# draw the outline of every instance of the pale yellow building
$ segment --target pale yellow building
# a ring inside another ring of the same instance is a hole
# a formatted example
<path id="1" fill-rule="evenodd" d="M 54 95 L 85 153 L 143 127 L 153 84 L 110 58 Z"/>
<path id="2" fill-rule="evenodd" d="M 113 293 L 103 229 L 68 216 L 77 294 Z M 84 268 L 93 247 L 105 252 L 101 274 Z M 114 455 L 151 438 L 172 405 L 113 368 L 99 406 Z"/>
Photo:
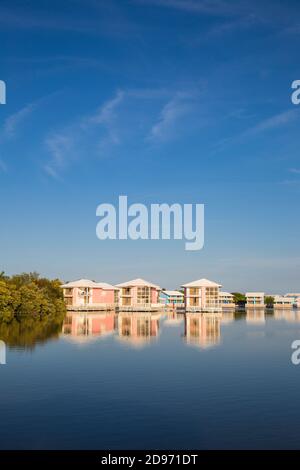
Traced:
<path id="1" fill-rule="evenodd" d="M 246 303 L 245 307 L 248 308 L 256 308 L 254 309 L 260 308 L 264 308 L 265 306 L 265 294 L 262 292 L 248 292 L 245 294 L 246 298 Z"/>
<path id="2" fill-rule="evenodd" d="M 234 298 L 233 294 L 226 292 L 224 292 L 220 291 L 219 294 L 220 306 L 223 308 L 235 308 Z"/>
<path id="3" fill-rule="evenodd" d="M 193 281 L 187 284 L 181 285 L 184 289 L 185 308 L 187 312 L 220 312 L 221 310 L 219 295 L 219 292 L 221 285 L 215 282 L 205 279 L 201 279 L 199 280 Z"/>

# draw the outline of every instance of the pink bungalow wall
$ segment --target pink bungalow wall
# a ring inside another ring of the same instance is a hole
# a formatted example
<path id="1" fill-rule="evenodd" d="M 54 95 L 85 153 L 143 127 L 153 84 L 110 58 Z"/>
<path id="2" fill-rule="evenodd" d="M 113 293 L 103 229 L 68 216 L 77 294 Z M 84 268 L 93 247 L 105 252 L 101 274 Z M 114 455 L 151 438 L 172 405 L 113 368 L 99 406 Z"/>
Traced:
<path id="1" fill-rule="evenodd" d="M 154 288 L 152 288 L 151 291 L 151 303 L 158 303 L 158 291 Z"/>
<path id="2" fill-rule="evenodd" d="M 114 290 L 104 290 L 100 288 L 93 288 L 92 297 L 92 303 L 95 304 L 101 304 L 106 303 L 110 304 L 114 303 Z"/>

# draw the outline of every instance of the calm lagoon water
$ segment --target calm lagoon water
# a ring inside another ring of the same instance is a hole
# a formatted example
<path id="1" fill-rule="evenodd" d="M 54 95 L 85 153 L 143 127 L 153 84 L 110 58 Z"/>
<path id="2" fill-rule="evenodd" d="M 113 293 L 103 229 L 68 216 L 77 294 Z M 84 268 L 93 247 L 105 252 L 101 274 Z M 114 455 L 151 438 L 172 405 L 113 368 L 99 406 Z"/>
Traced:
<path id="1" fill-rule="evenodd" d="M 300 448 L 300 367 L 291 363 L 291 342 L 300 338 L 300 311 L 267 313 L 262 312 L 234 313 L 206 317 L 196 314 L 189 316 L 170 314 L 113 314 L 109 313 L 69 314 L 59 331 L 50 329 L 48 337 L 18 338 L 14 331 L 7 347 L 6 365 L 0 366 L 0 417 L 0 449 L 223 449 Z"/>

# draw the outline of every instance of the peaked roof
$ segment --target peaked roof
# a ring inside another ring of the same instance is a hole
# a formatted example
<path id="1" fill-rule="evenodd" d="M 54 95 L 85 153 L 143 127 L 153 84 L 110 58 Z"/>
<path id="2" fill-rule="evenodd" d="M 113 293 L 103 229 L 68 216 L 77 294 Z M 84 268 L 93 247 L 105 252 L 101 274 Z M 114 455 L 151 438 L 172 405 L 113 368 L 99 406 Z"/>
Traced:
<path id="1" fill-rule="evenodd" d="M 222 287 L 221 285 L 212 281 L 202 278 L 203 279 L 196 280 L 186 284 L 185 284 L 180 287 Z"/>
<path id="2" fill-rule="evenodd" d="M 274 301 L 284 301 L 291 302 L 292 304 L 293 300 L 294 299 L 280 295 L 274 295 Z"/>
<path id="3" fill-rule="evenodd" d="M 69 282 L 61 286 L 63 288 L 77 288 L 75 287 L 82 288 L 86 287 L 93 288 L 101 288 L 105 290 L 117 289 L 113 286 L 107 283 L 97 282 L 91 280 L 85 279 L 79 279 L 81 280 L 77 280 Z"/>
<path id="4" fill-rule="evenodd" d="M 144 287 L 151 287 L 155 288 L 159 290 L 161 289 L 160 287 L 145 280 L 140 278 L 139 278 L 119 284 L 115 285 L 120 288 L 123 287 L 131 287 L 135 286 Z"/>
<path id="5" fill-rule="evenodd" d="M 184 296 L 184 294 L 182 292 L 174 290 L 164 290 L 161 292 L 169 296 Z"/>
<path id="6" fill-rule="evenodd" d="M 263 292 L 246 292 L 245 295 L 247 296 L 251 296 L 249 297 L 254 296 L 263 296 L 266 294 Z"/>

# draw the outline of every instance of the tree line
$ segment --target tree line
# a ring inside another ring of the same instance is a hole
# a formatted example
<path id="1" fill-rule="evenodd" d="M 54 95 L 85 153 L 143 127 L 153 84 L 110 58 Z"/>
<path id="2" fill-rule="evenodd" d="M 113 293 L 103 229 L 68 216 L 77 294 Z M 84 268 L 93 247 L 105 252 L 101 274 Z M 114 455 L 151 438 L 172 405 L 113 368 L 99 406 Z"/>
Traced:
<path id="1" fill-rule="evenodd" d="M 58 279 L 50 280 L 46 278 L 40 277 L 38 273 L 34 272 L 30 273 L 25 273 L 9 276 L 7 276 L 3 271 L 0 275 L 0 323 L 9 323 L 13 321 L 20 321 L 24 319 L 43 320 L 52 320 L 63 319 L 66 311 L 61 285 L 61 281 Z"/>

